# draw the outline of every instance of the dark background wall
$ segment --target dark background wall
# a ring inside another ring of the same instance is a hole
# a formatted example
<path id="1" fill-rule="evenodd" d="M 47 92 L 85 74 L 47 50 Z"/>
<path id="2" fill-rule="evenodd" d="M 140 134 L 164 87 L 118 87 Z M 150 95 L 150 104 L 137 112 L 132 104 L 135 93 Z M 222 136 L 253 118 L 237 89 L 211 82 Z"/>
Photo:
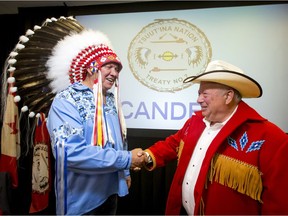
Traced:
<path id="1" fill-rule="evenodd" d="M 46 18 L 75 15 L 80 15 L 130 12 L 185 9 L 219 7 L 226 7 L 246 5 L 273 4 L 278 2 L 237 2 L 231 2 L 227 1 L 223 2 L 210 1 L 198 2 L 185 1 L 185 2 L 167 1 L 169 2 L 155 2 L 115 4 L 97 6 L 69 7 L 20 8 L 18 14 L 8 15 L 0 15 L 0 24 L 1 28 L 0 41 L 0 66 L 3 68 L 5 60 L 18 41 L 20 35 L 24 35 L 27 29 L 32 29 L 34 25 L 41 25 Z M 135 172 L 131 172 L 132 184 L 129 195 L 120 199 L 119 202 L 118 214 L 123 215 L 157 215 L 164 214 L 166 199 L 176 166 L 176 162 L 170 164 L 166 167 L 160 168 L 152 172 L 145 171 Z M 28 150 L 29 154 L 20 156 L 18 169 L 19 179 L 19 187 L 13 190 L 12 199 L 13 200 L 11 208 L 12 214 L 19 215 L 28 215 L 31 199 L 32 148 Z M 128 129 L 128 139 L 129 149 L 140 147 L 144 149 L 148 147 L 158 140 L 163 139 L 176 131 L 162 130 L 146 130 Z M 55 214 L 55 203 L 54 188 L 51 189 L 49 207 L 42 212 L 36 214 L 51 215 Z M 53 159 L 50 167 L 54 166 Z M 22 146 L 24 152 L 26 146 Z"/>

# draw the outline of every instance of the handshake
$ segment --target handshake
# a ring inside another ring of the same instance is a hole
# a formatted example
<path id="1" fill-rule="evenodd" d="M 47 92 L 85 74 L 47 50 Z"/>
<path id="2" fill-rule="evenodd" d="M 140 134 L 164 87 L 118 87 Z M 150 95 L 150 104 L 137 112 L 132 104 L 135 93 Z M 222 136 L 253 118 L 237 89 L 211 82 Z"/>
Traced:
<path id="1" fill-rule="evenodd" d="M 132 157 L 132 161 L 130 169 L 134 171 L 140 171 L 143 166 L 148 163 L 148 159 L 147 155 L 144 150 L 143 150 L 140 148 L 136 148 L 132 150 L 131 149 Z"/>

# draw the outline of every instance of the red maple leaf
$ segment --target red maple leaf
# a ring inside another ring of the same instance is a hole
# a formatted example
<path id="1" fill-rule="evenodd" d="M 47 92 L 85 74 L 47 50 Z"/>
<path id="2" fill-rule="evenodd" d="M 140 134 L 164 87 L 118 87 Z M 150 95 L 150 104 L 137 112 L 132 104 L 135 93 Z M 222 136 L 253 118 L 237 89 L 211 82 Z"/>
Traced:
<path id="1" fill-rule="evenodd" d="M 16 125 L 17 115 L 14 115 L 14 122 L 6 123 L 12 130 L 10 134 L 17 134 L 18 133 L 18 129 L 16 128 L 17 124 Z"/>

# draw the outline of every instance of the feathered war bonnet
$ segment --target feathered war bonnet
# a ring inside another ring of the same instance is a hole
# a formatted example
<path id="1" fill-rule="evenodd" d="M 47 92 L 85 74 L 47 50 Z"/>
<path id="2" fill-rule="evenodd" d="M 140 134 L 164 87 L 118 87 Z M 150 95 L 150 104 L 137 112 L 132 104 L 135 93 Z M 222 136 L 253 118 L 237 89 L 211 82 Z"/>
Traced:
<path id="1" fill-rule="evenodd" d="M 67 87 L 68 85 L 85 80 L 87 72 L 87 68 L 89 68 L 94 72 L 96 72 L 104 65 L 112 62 L 118 64 L 120 71 L 122 68 L 122 64 L 116 53 L 111 48 L 112 46 L 110 41 L 106 35 L 98 31 L 88 30 L 84 30 L 77 34 L 72 34 L 67 36 L 62 40 L 57 43 L 53 50 L 52 55 L 47 62 L 48 73 L 47 76 L 51 81 L 50 85 L 54 92 L 58 92 Z M 99 73 L 97 78 L 94 82 L 93 90 L 95 97 L 95 108 L 96 106 L 95 115 L 92 145 L 97 145 L 103 147 L 107 140 L 110 134 L 110 130 L 106 126 L 103 107 L 102 82 L 101 72 Z M 124 139 L 126 139 L 126 128 L 119 98 L 119 89 L 118 80 L 116 80 L 116 86 L 114 94 L 116 99 L 116 106 L 119 117 L 122 134 Z"/>
<path id="2" fill-rule="evenodd" d="M 98 31 L 87 30 L 72 17 L 60 17 L 59 19 L 53 18 L 45 20 L 41 26 L 34 26 L 33 30 L 27 30 L 25 35 L 22 35 L 15 47 L 8 57 L 5 63 L 2 82 L 1 113 L 1 119 L 3 123 L 3 114 L 6 109 L 7 91 L 13 91 L 7 87 L 13 85 L 14 102 L 17 102 L 21 111 L 20 117 L 26 113 L 28 117 L 22 121 L 27 124 L 25 127 L 28 131 L 27 136 L 31 136 L 35 126 L 30 123 L 34 116 L 39 117 L 41 113 L 48 114 L 52 102 L 57 92 L 63 90 L 71 83 L 84 81 L 86 73 L 86 68 L 92 64 L 98 69 L 103 65 L 109 62 L 117 62 L 122 70 L 122 65 L 119 59 L 111 48 L 111 44 L 107 36 Z M 126 137 L 126 129 L 124 119 L 118 98 L 119 92 L 118 84 L 115 89 L 117 103 L 116 106 L 120 115 L 122 131 Z M 102 107 L 95 109 L 102 110 Z"/>

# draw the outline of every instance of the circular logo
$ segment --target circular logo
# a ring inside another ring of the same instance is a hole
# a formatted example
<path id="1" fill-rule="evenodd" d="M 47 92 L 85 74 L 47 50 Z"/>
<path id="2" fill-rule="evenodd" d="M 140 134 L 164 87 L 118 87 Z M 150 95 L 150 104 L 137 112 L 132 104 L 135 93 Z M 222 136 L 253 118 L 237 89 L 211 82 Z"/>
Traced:
<path id="1" fill-rule="evenodd" d="M 128 52 L 128 58 L 129 66 L 136 79 L 144 85 L 156 91 L 169 92 L 173 92 L 181 90 L 191 85 L 193 83 L 183 83 L 184 79 L 190 76 L 194 76 L 204 71 L 212 56 L 212 49 L 208 40 L 204 33 L 194 25 L 184 20 L 174 19 L 158 19 L 144 27 L 135 37 L 130 44 Z"/>

